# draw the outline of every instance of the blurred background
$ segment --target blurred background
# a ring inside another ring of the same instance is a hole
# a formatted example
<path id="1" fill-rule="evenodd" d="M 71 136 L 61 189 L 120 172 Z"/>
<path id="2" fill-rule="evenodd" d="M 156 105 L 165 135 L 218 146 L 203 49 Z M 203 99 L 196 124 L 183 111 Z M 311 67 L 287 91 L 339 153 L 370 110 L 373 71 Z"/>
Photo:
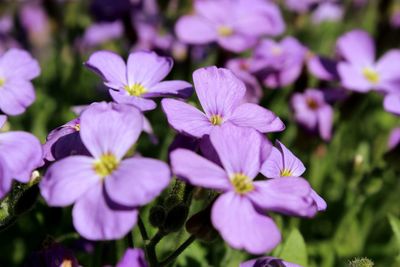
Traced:
<path id="1" fill-rule="evenodd" d="M 313 219 L 302 219 L 274 216 L 283 234 L 283 243 L 271 253 L 293 262 L 312 267 L 333 267 L 348 266 L 348 262 L 356 257 L 367 257 L 375 262 L 375 266 L 400 267 L 400 179 L 400 149 L 387 147 L 391 130 L 400 125 L 399 118 L 383 110 L 382 95 L 375 92 L 360 94 L 340 90 L 340 83 L 320 80 L 308 70 L 308 61 L 314 54 L 334 58 L 337 37 L 355 28 L 365 29 L 373 36 L 379 57 L 389 49 L 400 48 L 400 2 L 393 0 L 363 0 L 331 1 L 333 8 L 321 12 L 320 4 L 314 3 L 303 9 L 296 9 L 289 3 L 294 1 L 275 1 L 280 8 L 286 25 L 284 33 L 274 39 L 290 36 L 297 38 L 308 50 L 300 75 L 292 84 L 276 89 L 262 87 L 261 105 L 275 112 L 288 126 L 283 133 L 268 135 L 272 140 L 279 139 L 301 159 L 307 168 L 304 176 L 328 203 L 328 209 Z M 49 131 L 76 117 L 71 107 L 112 99 L 98 77 L 84 67 L 83 63 L 92 52 L 103 49 L 114 51 L 126 58 L 129 52 L 141 49 L 155 50 L 158 54 L 174 57 L 175 66 L 167 79 L 182 79 L 192 82 L 191 73 L 197 68 L 210 65 L 225 66 L 229 59 L 250 56 L 248 51 L 238 54 L 226 51 L 215 44 L 199 45 L 186 45 L 175 36 L 174 25 L 180 16 L 192 12 L 191 0 L 69 0 L 18 1 L 14 0 L 1 0 L 0 5 L 0 54 L 13 47 L 19 47 L 30 51 L 40 62 L 42 73 L 34 82 L 37 100 L 23 115 L 9 118 L 9 128 L 30 131 L 44 142 Z M 18 195 L 18 190 L 14 190 L 16 203 L 0 203 L 0 266 L 23 266 L 31 256 L 56 242 L 73 251 L 82 266 L 98 266 L 115 264 L 126 247 L 126 240 L 111 242 L 91 242 L 81 239 L 73 230 L 70 209 L 49 208 L 37 193 L 37 188 L 32 188 L 21 200 Z M 311 134 L 296 123 L 290 104 L 291 96 L 296 92 L 302 92 L 308 88 L 321 88 L 338 89 L 339 95 L 332 104 L 334 109 L 333 139 L 325 141 L 315 134 Z M 196 242 L 185 251 L 175 266 L 236 266 L 250 255 L 229 248 L 218 238 L 211 243 Z M 168 148 L 176 134 L 169 127 L 163 112 L 159 108 L 145 114 L 152 124 L 157 143 L 142 134 L 138 147 L 141 154 L 167 160 Z M 171 252 L 188 234 L 183 230 L 166 238 L 158 248 L 161 255 Z M 190 215 L 199 210 L 201 200 L 195 200 Z M 142 208 L 143 218 L 147 221 L 148 208 Z M 140 246 L 140 237 L 135 229 L 134 234 Z M 189 100 L 196 102 L 195 96 Z"/>

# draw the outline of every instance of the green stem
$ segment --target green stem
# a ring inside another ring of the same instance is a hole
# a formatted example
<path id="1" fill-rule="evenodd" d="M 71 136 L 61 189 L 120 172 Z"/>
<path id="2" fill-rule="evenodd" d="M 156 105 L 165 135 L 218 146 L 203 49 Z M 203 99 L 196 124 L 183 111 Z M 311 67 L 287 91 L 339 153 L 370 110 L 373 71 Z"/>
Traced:
<path id="1" fill-rule="evenodd" d="M 160 266 L 167 266 L 177 259 L 176 258 L 185 250 L 185 249 L 195 241 L 196 237 L 193 234 L 172 253 L 164 260 L 161 263 L 160 261 Z"/>
<path id="2" fill-rule="evenodd" d="M 153 236 L 149 242 L 145 247 L 149 263 L 150 267 L 158 267 L 159 265 L 157 257 L 155 248 L 156 246 L 159 242 L 165 235 L 164 231 L 158 230 L 158 232 Z"/>
<path id="3" fill-rule="evenodd" d="M 140 233 L 144 242 L 145 242 L 150 239 L 149 238 L 144 224 L 140 216 L 138 218 L 138 225 Z"/>

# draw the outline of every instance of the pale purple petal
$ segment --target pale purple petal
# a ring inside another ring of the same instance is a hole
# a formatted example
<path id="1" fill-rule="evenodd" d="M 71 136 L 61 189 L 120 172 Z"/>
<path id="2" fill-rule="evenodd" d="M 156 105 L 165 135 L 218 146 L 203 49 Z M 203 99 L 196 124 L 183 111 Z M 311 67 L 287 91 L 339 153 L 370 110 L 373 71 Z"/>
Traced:
<path id="1" fill-rule="evenodd" d="M 313 190 L 311 190 L 311 196 L 315 202 L 317 206 L 318 211 L 322 211 L 326 210 L 327 206 L 327 204 L 324 199 L 320 196 L 319 196 L 317 192 Z"/>
<path id="2" fill-rule="evenodd" d="M 42 149 L 41 145 L 39 141 L 36 137 L 29 133 L 23 132 L 6 132 L 0 134 L 0 156 L 4 162 L 7 166 L 9 173 L 12 177 L 20 182 L 27 183 L 29 180 L 34 169 L 38 167 L 42 161 Z"/>
<path id="3" fill-rule="evenodd" d="M 383 55 L 379 60 L 376 65 L 376 70 L 379 74 L 379 78 L 380 80 L 379 84 L 379 88 L 388 91 L 398 91 L 400 87 L 400 75 L 398 65 L 400 61 L 400 50 L 391 50 Z"/>
<path id="4" fill-rule="evenodd" d="M 0 157 L 0 200 L 10 191 L 12 184 L 12 176 L 11 178 L 6 164 L 4 160 Z"/>
<path id="5" fill-rule="evenodd" d="M 116 170 L 112 174 L 111 176 L 106 178 L 105 183 L 105 187 L 108 194 L 113 201 L 124 206 L 141 206 L 147 204 L 160 194 L 168 185 L 171 178 L 169 167 L 166 163 L 158 160 L 147 158 L 131 158 L 122 161 Z"/>
<path id="6" fill-rule="evenodd" d="M 121 260 L 117 263 L 116 267 L 148 267 L 148 265 L 145 260 L 145 255 L 142 249 L 134 249 L 128 248 L 125 252 Z"/>
<path id="7" fill-rule="evenodd" d="M 241 34 L 235 34 L 225 37 L 219 37 L 217 41 L 218 42 L 220 46 L 229 51 L 236 52 L 234 53 L 239 53 L 244 51 L 255 46 L 257 42 L 257 37 L 250 36 Z"/>
<path id="8" fill-rule="evenodd" d="M 85 64 L 85 66 L 92 70 L 96 73 L 102 77 L 107 86 L 111 88 L 118 89 L 122 88 L 127 84 L 126 69 L 127 69 L 124 60 L 117 54 L 113 52 L 109 51 L 100 51 L 93 53 Z"/>
<path id="9" fill-rule="evenodd" d="M 221 167 L 189 150 L 185 149 L 177 149 L 170 153 L 170 158 L 173 172 L 181 178 L 186 180 L 190 183 L 194 185 L 203 187 L 208 188 L 220 190 L 228 190 L 232 187 L 229 181 L 229 179 L 225 171 Z"/>
<path id="10" fill-rule="evenodd" d="M 305 127 L 310 130 L 314 130 L 317 125 L 318 121 L 317 114 L 313 111 L 311 110 L 307 107 L 306 98 L 303 94 L 297 93 L 295 93 L 291 99 L 291 103 L 294 109 L 295 113 L 295 117 L 296 121 Z"/>
<path id="11" fill-rule="evenodd" d="M 85 156 L 71 156 L 56 162 L 49 168 L 40 183 L 40 188 L 41 194 L 46 201 L 48 205 L 61 207 L 70 205 L 72 204 L 94 186 L 101 183 L 101 179 L 95 172 L 93 166 L 95 161 L 93 158 Z"/>
<path id="12" fill-rule="evenodd" d="M 192 86 L 191 84 L 185 81 L 178 80 L 175 80 L 171 81 L 164 81 L 156 84 L 148 89 L 150 91 L 143 96 L 146 97 L 153 97 L 171 95 L 176 95 L 185 90 L 191 90 Z"/>
<path id="13" fill-rule="evenodd" d="M 250 127 L 255 129 L 263 133 L 274 132 L 281 131 L 285 129 L 283 122 L 272 112 L 258 105 L 250 103 L 246 103 L 241 105 L 234 110 L 232 115 L 229 119 L 229 121 L 238 126 L 243 127 Z"/>
<path id="14" fill-rule="evenodd" d="M 265 181 L 258 181 L 254 182 L 255 189 L 248 193 L 248 197 L 253 201 L 255 205 L 268 211 L 273 211 L 289 215 L 308 217 L 313 217 L 317 211 L 317 207 L 311 195 L 311 188 L 308 182 L 302 178 L 292 177 L 285 177 L 287 178 L 272 179 Z"/>
<path id="15" fill-rule="evenodd" d="M 374 86 L 366 79 L 362 73 L 362 68 L 357 68 L 353 65 L 347 64 L 349 63 L 343 63 L 343 62 L 338 64 L 338 72 L 341 79 L 342 85 L 345 88 L 359 92 L 366 92 L 373 88 Z"/>
<path id="16" fill-rule="evenodd" d="M 222 118 L 226 118 L 230 116 L 235 108 L 240 104 L 246 91 L 245 85 L 229 70 L 215 67 L 208 67 L 196 70 L 193 74 L 193 79 L 195 86 L 196 93 L 204 110 L 208 117 L 219 114 Z"/>
<path id="17" fill-rule="evenodd" d="M 12 79 L 31 80 L 39 76 L 40 72 L 40 67 L 37 61 L 26 51 L 16 48 L 12 48 L 9 50 L 0 57 L 0 77 L 6 79 Z"/>
<path id="18" fill-rule="evenodd" d="M 333 120 L 333 109 L 330 105 L 326 104 L 318 109 L 317 113 L 318 119 L 318 123 L 319 133 L 323 140 L 327 141 L 331 139 L 332 134 Z"/>
<path id="19" fill-rule="evenodd" d="M 250 128 L 244 128 L 235 126 L 229 123 L 226 123 L 220 127 L 217 127 L 211 132 L 210 137 L 212 143 L 219 156 L 222 163 L 229 176 L 239 173 L 246 175 L 252 180 L 259 172 L 261 163 L 261 157 L 260 155 L 261 151 L 260 146 L 261 148 L 262 137 L 260 133 Z"/>
<path id="20" fill-rule="evenodd" d="M 113 153 L 119 160 L 123 157 L 129 149 L 137 140 L 143 128 L 143 116 L 138 109 L 128 105 L 112 103 L 101 102 L 92 104 L 81 114 L 81 123 L 80 132 L 82 141 L 93 156 L 97 158 L 108 153 Z"/>
<path id="21" fill-rule="evenodd" d="M 31 82 L 21 79 L 9 79 L 11 80 L 6 80 L 4 85 L 0 89 L 0 109 L 5 113 L 9 115 L 18 115 L 22 113 L 34 102 L 35 98 L 35 94 L 33 86 Z"/>
<path id="22" fill-rule="evenodd" d="M 126 235 L 133 228 L 136 223 L 138 214 L 137 210 L 119 206 L 109 200 L 101 183 L 94 186 L 76 201 L 72 211 L 73 223 L 75 228 L 81 236 L 89 240 L 111 240 L 120 239 Z"/>
<path id="23" fill-rule="evenodd" d="M 281 142 L 277 140 L 276 142 L 277 144 L 277 148 L 281 151 L 283 160 L 283 169 L 285 169 L 290 170 L 291 176 L 298 177 L 302 175 L 305 171 L 306 170 L 304 164 L 288 149 Z"/>
<path id="24" fill-rule="evenodd" d="M 218 197 L 212 208 L 211 218 L 213 225 L 219 232 L 224 240 L 234 249 L 243 249 L 252 254 L 260 254 L 271 251 L 274 248 L 280 243 L 281 239 L 279 230 L 272 219 L 257 212 L 253 206 L 250 200 L 243 196 L 236 194 L 233 192 L 227 192 Z"/>
<path id="25" fill-rule="evenodd" d="M 337 49 L 340 55 L 354 66 L 363 67 L 368 66 L 374 63 L 375 57 L 375 47 L 374 42 L 370 35 L 366 32 L 362 30 L 354 30 L 343 35 L 338 39 L 337 44 Z"/>
<path id="26" fill-rule="evenodd" d="M 260 172 L 265 176 L 269 178 L 277 178 L 281 177 L 281 172 L 283 169 L 283 156 L 280 150 L 279 150 L 275 147 L 273 147 L 271 152 L 269 156 L 264 162 L 262 165 Z"/>
<path id="27" fill-rule="evenodd" d="M 146 111 L 155 109 L 157 105 L 154 101 L 150 99 L 146 99 L 142 97 L 138 97 L 129 95 L 125 90 L 117 91 L 110 89 L 109 92 L 111 96 L 116 103 L 125 104 L 133 106 L 137 108 L 141 111 Z"/>
<path id="28" fill-rule="evenodd" d="M 179 132 L 188 134 L 192 136 L 200 138 L 205 134 L 209 134 L 214 126 L 211 123 L 204 113 L 203 113 L 194 107 L 184 102 L 172 99 L 164 99 L 161 101 L 163 110 L 167 117 L 169 123 L 173 128 Z"/>
<path id="29" fill-rule="evenodd" d="M 338 62 L 329 58 L 321 56 L 313 55 L 308 59 L 307 64 L 307 66 L 310 73 L 316 78 L 328 81 L 338 80 L 339 76 L 337 68 Z"/>
<path id="30" fill-rule="evenodd" d="M 217 31 L 215 26 L 206 19 L 196 15 L 191 15 L 187 16 L 182 16 L 177 22 L 175 26 L 175 30 L 176 34 L 180 41 L 190 44 L 206 44 L 215 41 L 217 38 Z"/>
<path id="31" fill-rule="evenodd" d="M 7 120 L 7 116 L 5 115 L 0 115 L 0 128 L 2 128 L 6 122 Z"/>
<path id="32" fill-rule="evenodd" d="M 171 58 L 158 56 L 155 52 L 138 51 L 130 54 L 128 59 L 127 68 L 127 77 L 129 85 L 139 84 L 143 86 L 148 90 L 153 86 L 165 78 L 171 70 L 173 65 L 173 62 Z"/>

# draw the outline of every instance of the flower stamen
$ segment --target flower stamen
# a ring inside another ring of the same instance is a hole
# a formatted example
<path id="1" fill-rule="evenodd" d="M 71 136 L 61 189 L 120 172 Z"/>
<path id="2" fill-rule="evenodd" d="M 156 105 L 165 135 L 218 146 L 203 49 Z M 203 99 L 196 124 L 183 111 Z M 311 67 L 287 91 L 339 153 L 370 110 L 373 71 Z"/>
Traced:
<path id="1" fill-rule="evenodd" d="M 223 37 L 227 37 L 232 35 L 233 34 L 233 30 L 232 28 L 228 26 L 222 25 L 223 26 L 219 26 L 217 30 L 219 35 Z"/>
<path id="2" fill-rule="evenodd" d="M 282 171 L 281 169 L 280 176 L 285 177 L 292 176 L 292 174 L 291 170 L 287 169 L 283 169 Z"/>
<path id="3" fill-rule="evenodd" d="M 369 67 L 365 67 L 362 72 L 365 78 L 372 84 L 376 84 L 378 83 L 380 79 L 379 75 L 374 69 Z"/>
<path id="4" fill-rule="evenodd" d="M 241 194 L 245 194 L 253 190 L 254 188 L 254 186 L 250 178 L 244 174 L 242 173 L 235 173 L 231 179 L 231 182 L 234 188 L 236 193 Z"/>
<path id="5" fill-rule="evenodd" d="M 105 154 L 104 154 L 94 163 L 93 168 L 97 175 L 98 175 L 102 178 L 104 178 L 108 176 L 118 167 L 119 163 L 117 159 L 114 154 L 109 153 Z"/>
<path id="6" fill-rule="evenodd" d="M 129 95 L 134 96 L 140 96 L 147 92 L 147 89 L 142 85 L 138 83 L 136 83 L 134 84 L 129 86 L 129 85 L 124 86 L 124 88 L 128 93 Z"/>
<path id="7" fill-rule="evenodd" d="M 217 115 L 212 115 L 210 118 L 210 120 L 211 124 L 215 125 L 218 126 L 216 125 L 221 125 L 223 121 L 222 117 L 220 115 L 216 114 Z"/>

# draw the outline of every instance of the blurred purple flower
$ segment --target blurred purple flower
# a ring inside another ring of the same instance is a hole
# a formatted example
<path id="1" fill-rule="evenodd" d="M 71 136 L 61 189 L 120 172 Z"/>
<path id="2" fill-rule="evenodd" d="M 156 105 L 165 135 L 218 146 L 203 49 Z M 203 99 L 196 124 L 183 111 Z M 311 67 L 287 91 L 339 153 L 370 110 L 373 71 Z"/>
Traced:
<path id="1" fill-rule="evenodd" d="M 28 3 L 23 5 L 20 11 L 20 18 L 21 24 L 28 34 L 31 42 L 38 46 L 42 46 L 49 42 L 50 38 L 50 28 L 49 19 L 43 7 L 39 4 L 32 3 Z"/>
<path id="2" fill-rule="evenodd" d="M 342 6 L 336 3 L 335 3 L 327 1 L 320 4 L 319 4 L 317 8 L 313 11 L 312 18 L 313 23 L 318 24 L 319 24 L 326 21 L 330 21 L 334 22 L 339 21 L 343 18 L 344 11 Z"/>
<path id="3" fill-rule="evenodd" d="M 262 257 L 260 258 L 247 261 L 240 264 L 239 267 L 302 267 L 302 266 L 292 263 L 287 262 L 273 257 L 267 257 Z"/>
<path id="4" fill-rule="evenodd" d="M 235 59 L 231 59 L 226 63 L 226 67 L 232 71 L 239 79 L 243 81 L 246 87 L 246 92 L 244 98 L 244 102 L 258 103 L 262 97 L 263 94 L 262 89 L 256 77 L 251 74 L 250 71 L 251 59 L 243 58 L 239 58 Z"/>
<path id="5" fill-rule="evenodd" d="M 42 149 L 39 140 L 34 136 L 32 134 L 20 131 L 16 131 L 12 132 L 4 132 L 0 133 L 0 199 L 4 197 L 8 193 L 11 188 L 13 179 L 14 179 L 22 183 L 28 183 L 34 170 L 42 163 Z M 0 116 L 0 129 L 6 121 L 6 116 Z"/>
<path id="6" fill-rule="evenodd" d="M 306 49 L 299 41 L 292 37 L 285 37 L 281 42 L 277 42 L 271 39 L 265 39 L 255 48 L 253 57 L 252 72 L 257 74 L 263 81 L 266 86 L 271 88 L 275 88 L 288 85 L 297 80 L 301 73 L 306 54 Z"/>
<path id="7" fill-rule="evenodd" d="M 216 164 L 186 149 L 177 149 L 170 154 L 172 169 L 176 175 L 194 185 L 217 190 L 222 192 L 213 205 L 211 215 L 212 224 L 218 230 L 225 241 L 235 249 L 243 249 L 254 254 L 260 254 L 271 250 L 279 243 L 281 239 L 279 230 L 271 218 L 265 215 L 264 211 L 274 211 L 290 215 L 311 217 L 315 215 L 317 210 L 310 196 L 311 189 L 308 183 L 303 178 L 292 177 L 283 179 L 253 180 L 259 173 L 261 168 L 261 147 L 263 136 L 253 129 L 239 127 L 227 123 L 222 126 L 213 130 L 210 135 L 210 140 L 218 155 L 223 167 Z"/>
<path id="8" fill-rule="evenodd" d="M 9 34 L 13 27 L 13 19 L 11 15 L 10 15 L 7 14 L 0 17 L 0 34 Z"/>
<path id="9" fill-rule="evenodd" d="M 323 56 L 315 55 L 310 52 L 309 51 L 307 58 L 307 66 L 310 73 L 315 77 L 322 80 L 329 81 L 339 80 L 339 75 L 337 69 L 338 61 Z"/>
<path id="10" fill-rule="evenodd" d="M 386 95 L 384 99 L 384 109 L 388 112 L 392 113 L 398 116 L 400 116 L 400 94 L 398 93 L 393 93 Z"/>
<path id="11" fill-rule="evenodd" d="M 400 143 L 400 128 L 394 128 L 391 132 L 388 141 L 388 149 L 391 150 L 392 150 L 397 147 Z"/>
<path id="12" fill-rule="evenodd" d="M 288 9 L 299 13 L 304 13 L 310 10 L 312 6 L 312 5 L 316 4 L 319 0 L 285 0 L 285 4 Z"/>
<path id="13" fill-rule="evenodd" d="M 112 52 L 106 51 L 100 51 L 92 54 L 87 62 L 85 63 L 87 67 L 102 77 L 105 85 L 110 89 L 109 91 L 115 102 L 133 105 L 143 111 L 155 109 L 156 103 L 149 98 L 172 95 L 183 95 L 187 96 L 188 92 L 192 88 L 191 84 L 185 81 L 178 80 L 168 81 L 162 81 L 168 74 L 171 71 L 173 63 L 172 59 L 165 57 L 161 57 L 153 52 L 139 52 L 131 53 L 126 64 L 120 56 Z"/>
<path id="14" fill-rule="evenodd" d="M 132 7 L 131 0 L 117 0 L 119 1 L 111 0 L 92 0 L 90 6 L 90 11 L 98 21 L 107 21 L 111 22 L 129 15 Z"/>
<path id="15" fill-rule="evenodd" d="M 51 245 L 52 246 L 41 251 L 34 253 L 28 260 L 23 267 L 39 267 L 37 266 L 44 267 L 78 267 L 80 266 L 72 251 L 61 246 L 62 245 L 55 244 Z"/>
<path id="16" fill-rule="evenodd" d="M 83 237 L 90 240 L 104 240 L 119 239 L 129 232 L 136 222 L 138 212 L 136 208 L 153 200 L 168 184 L 170 179 L 170 172 L 168 167 L 165 163 L 158 160 L 147 158 L 134 158 L 122 159 L 129 149 L 139 137 L 143 126 L 143 118 L 138 109 L 128 105 L 102 102 L 92 104 L 82 114 L 80 120 L 80 134 L 82 141 L 92 156 L 70 156 L 55 163 L 49 168 L 40 184 L 41 194 L 50 206 L 67 206 L 74 203 L 72 214 L 74 226 Z"/>
<path id="17" fill-rule="evenodd" d="M 227 122 L 230 122 L 241 127 L 251 127 L 261 132 L 272 132 L 281 131 L 285 128 L 283 122 L 272 112 L 258 105 L 251 103 L 242 103 L 246 90 L 245 86 L 230 70 L 214 67 L 209 67 L 196 70 L 193 74 L 193 78 L 196 92 L 205 114 L 191 105 L 174 99 L 162 99 L 162 106 L 170 125 L 179 132 L 184 133 L 199 138 L 210 133 L 212 129 L 217 128 Z"/>
<path id="18" fill-rule="evenodd" d="M 400 28 L 400 6 L 398 6 L 392 13 L 390 19 L 390 23 L 393 28 Z"/>
<path id="19" fill-rule="evenodd" d="M 261 168 L 261 173 L 265 176 L 269 178 L 295 177 L 300 177 L 304 173 L 306 169 L 302 162 L 289 150 L 280 142 L 276 140 L 276 146 L 272 148 L 271 153 L 267 159 L 263 164 Z M 327 205 L 325 201 L 313 190 L 311 192 L 311 196 L 315 202 L 318 208 L 318 211 L 322 211 L 326 209 Z"/>
<path id="20" fill-rule="evenodd" d="M 316 89 L 308 89 L 303 93 L 295 93 L 292 98 L 291 103 L 295 113 L 295 117 L 296 121 L 304 127 L 311 131 L 318 131 L 321 138 L 327 141 L 331 139 L 333 120 L 333 108 L 325 101 L 323 92 Z"/>
<path id="21" fill-rule="evenodd" d="M 59 160 L 66 157 L 74 155 L 90 155 L 89 151 L 87 150 L 80 137 L 80 122 L 79 117 L 57 128 L 50 132 L 43 147 L 44 153 L 44 159 L 50 161 Z"/>
<path id="22" fill-rule="evenodd" d="M 124 254 L 122 258 L 115 267 L 147 267 L 148 265 L 145 260 L 145 256 L 143 251 L 140 249 L 127 249 Z"/>
<path id="23" fill-rule="evenodd" d="M 112 22 L 102 22 L 93 24 L 88 27 L 85 31 L 83 36 L 82 45 L 86 46 L 91 47 L 102 44 L 111 40 L 117 39 L 123 36 L 124 30 L 123 25 L 121 21 L 116 21 Z"/>
<path id="24" fill-rule="evenodd" d="M 194 3 L 195 14 L 191 15 L 187 15 L 180 18 L 177 23 L 175 29 L 177 35 L 180 40 L 189 44 L 205 44 L 217 41 L 222 48 L 234 52 L 241 52 L 254 46 L 259 38 L 264 35 L 268 35 L 275 36 L 281 34 L 286 28 L 279 9 L 274 3 L 261 0 L 222 0 L 218 1 L 210 0 L 197 0 Z"/>
<path id="25" fill-rule="evenodd" d="M 400 50 L 390 50 L 381 57 L 379 61 L 375 62 L 375 47 L 374 42 L 368 33 L 362 30 L 354 30 L 345 34 L 338 39 L 337 46 L 338 52 L 345 60 L 344 62 L 340 62 L 338 66 L 339 73 L 343 86 L 348 89 L 360 92 L 366 92 L 372 89 L 383 90 L 389 92 L 394 91 L 398 91 L 400 87 L 400 73 L 398 70 L 398 64 L 400 61 Z"/>
<path id="26" fill-rule="evenodd" d="M 35 78 L 40 74 L 40 67 L 37 61 L 26 51 L 19 49 L 12 48 L 5 53 L 0 57 L 0 110 L 8 115 L 18 115 L 24 112 L 28 106 L 29 106 L 35 101 L 35 92 L 32 83 L 29 81 Z"/>

